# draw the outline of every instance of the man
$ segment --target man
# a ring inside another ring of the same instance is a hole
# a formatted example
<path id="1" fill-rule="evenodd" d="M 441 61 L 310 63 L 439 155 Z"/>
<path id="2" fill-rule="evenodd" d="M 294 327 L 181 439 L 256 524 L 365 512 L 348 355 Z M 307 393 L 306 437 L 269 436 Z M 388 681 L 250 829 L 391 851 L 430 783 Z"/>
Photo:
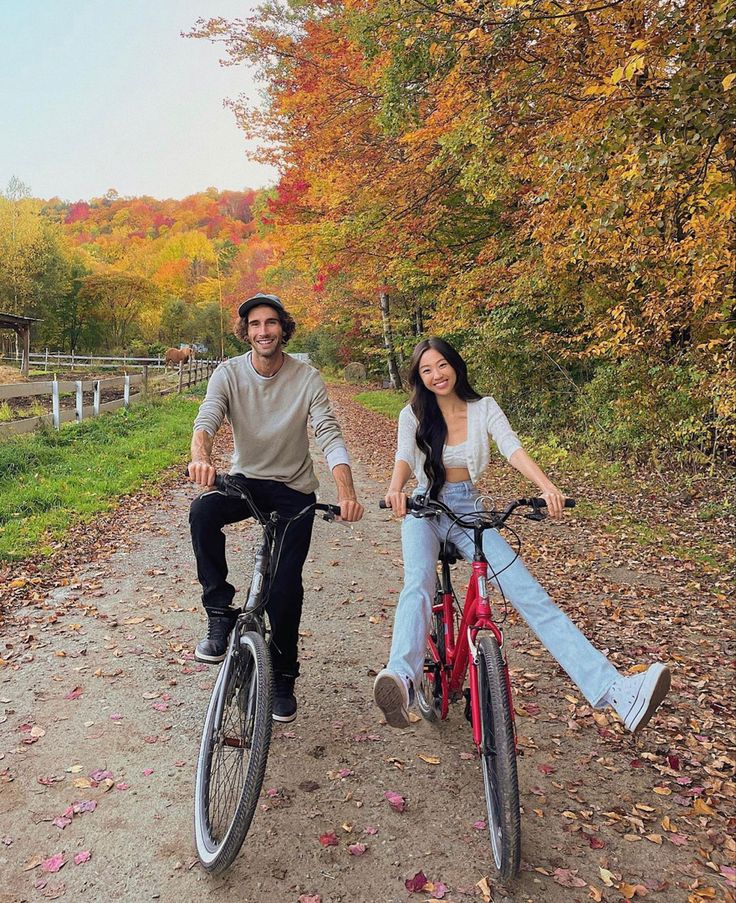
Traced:
<path id="1" fill-rule="evenodd" d="M 295 323 L 277 296 L 259 293 L 240 304 L 235 334 L 252 346 L 250 352 L 222 363 L 210 377 L 206 397 L 195 420 L 189 468 L 190 479 L 206 488 L 213 487 L 216 470 L 211 461 L 213 440 L 226 415 L 233 428 L 234 451 L 230 473 L 243 478 L 258 508 L 266 512 L 274 510 L 289 518 L 315 500 L 316 479 L 309 450 L 308 422 L 332 472 L 343 521 L 359 521 L 364 509 L 357 501 L 346 447 L 328 399 L 324 383 L 315 369 L 284 353 L 283 348 L 294 333 Z M 231 605 L 235 590 L 228 581 L 223 526 L 252 516 L 244 502 L 213 491 L 201 494 L 190 506 L 190 526 L 203 602 L 208 618 L 208 636 L 197 645 L 194 657 L 200 662 L 217 663 L 225 657 L 228 637 L 237 616 Z M 272 660 L 274 675 L 274 720 L 285 722 L 295 720 L 297 708 L 293 685 L 298 674 L 298 632 L 303 600 L 302 569 L 309 549 L 313 520 L 308 516 L 289 526 L 276 573 L 272 576 L 267 606 L 272 632 Z"/>

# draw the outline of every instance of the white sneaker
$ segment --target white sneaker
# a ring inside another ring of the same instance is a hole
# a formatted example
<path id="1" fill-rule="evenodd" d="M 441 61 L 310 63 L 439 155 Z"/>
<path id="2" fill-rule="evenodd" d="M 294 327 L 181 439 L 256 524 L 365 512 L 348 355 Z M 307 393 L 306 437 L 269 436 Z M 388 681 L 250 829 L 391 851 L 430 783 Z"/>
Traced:
<path id="1" fill-rule="evenodd" d="M 618 677 L 604 696 L 604 701 L 613 707 L 629 730 L 635 732 L 644 727 L 649 721 L 669 690 L 671 681 L 669 669 L 661 663 L 654 663 L 646 671 L 635 675 Z"/>
<path id="2" fill-rule="evenodd" d="M 373 690 L 375 703 L 382 711 L 389 726 L 399 728 L 407 728 L 410 724 L 409 712 L 410 696 L 409 683 L 408 679 L 387 669 L 383 669 L 375 678 Z"/>

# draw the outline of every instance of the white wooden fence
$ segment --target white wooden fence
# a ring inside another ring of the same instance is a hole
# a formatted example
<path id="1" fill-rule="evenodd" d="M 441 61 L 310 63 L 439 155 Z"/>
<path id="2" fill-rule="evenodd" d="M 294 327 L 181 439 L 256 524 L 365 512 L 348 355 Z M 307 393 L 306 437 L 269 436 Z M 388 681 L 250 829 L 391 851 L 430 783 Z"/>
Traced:
<path id="1" fill-rule="evenodd" d="M 79 421 L 132 404 L 151 394 L 164 395 L 182 391 L 209 377 L 218 363 L 213 361 L 190 361 L 186 365 L 182 362 L 172 374 L 158 374 L 156 378 L 149 377 L 148 365 L 143 365 L 142 372 L 101 379 L 79 380 L 51 380 L 20 382 L 0 385 L 0 403 L 14 399 L 41 396 L 51 396 L 51 412 L 35 416 L 0 422 L 0 438 L 15 434 L 32 432 L 47 424 L 59 430 L 63 422 Z M 103 392 L 123 393 L 118 397 L 107 401 L 102 400 Z M 74 405 L 62 404 L 62 396 L 74 395 Z"/>

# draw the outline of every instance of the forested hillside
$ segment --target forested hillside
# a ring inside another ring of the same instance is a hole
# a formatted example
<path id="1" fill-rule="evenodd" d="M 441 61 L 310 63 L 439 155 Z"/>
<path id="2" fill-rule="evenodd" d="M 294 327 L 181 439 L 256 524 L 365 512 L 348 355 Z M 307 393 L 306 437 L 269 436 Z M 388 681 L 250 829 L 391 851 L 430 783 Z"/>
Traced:
<path id="1" fill-rule="evenodd" d="M 232 350 L 230 335 L 235 299 L 257 288 L 259 271 L 270 256 L 269 244 L 258 236 L 253 219 L 259 196 L 253 191 L 238 192 L 210 190 L 178 201 L 120 197 L 112 190 L 103 197 L 69 204 L 55 199 L 45 201 L 32 198 L 16 181 L 0 199 L 0 311 L 41 318 L 34 330 L 34 346 L 69 351 L 146 352 L 182 342 L 196 342 L 207 346 L 213 357 Z"/>

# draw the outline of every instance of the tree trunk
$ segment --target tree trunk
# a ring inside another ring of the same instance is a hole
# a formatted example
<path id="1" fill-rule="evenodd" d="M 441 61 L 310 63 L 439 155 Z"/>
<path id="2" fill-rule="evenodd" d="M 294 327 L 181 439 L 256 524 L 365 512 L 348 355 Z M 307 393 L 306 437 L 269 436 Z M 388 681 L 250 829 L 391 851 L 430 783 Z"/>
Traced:
<path id="1" fill-rule="evenodd" d="M 389 380 L 391 388 L 399 390 L 403 388 L 396 357 L 390 319 L 389 306 L 389 296 L 387 291 L 380 291 L 379 296 L 383 327 L 384 345 L 386 350 Z"/>
<path id="2" fill-rule="evenodd" d="M 416 302 L 414 310 L 414 332 L 416 337 L 421 336 L 424 332 L 423 310 L 420 302 Z"/>

